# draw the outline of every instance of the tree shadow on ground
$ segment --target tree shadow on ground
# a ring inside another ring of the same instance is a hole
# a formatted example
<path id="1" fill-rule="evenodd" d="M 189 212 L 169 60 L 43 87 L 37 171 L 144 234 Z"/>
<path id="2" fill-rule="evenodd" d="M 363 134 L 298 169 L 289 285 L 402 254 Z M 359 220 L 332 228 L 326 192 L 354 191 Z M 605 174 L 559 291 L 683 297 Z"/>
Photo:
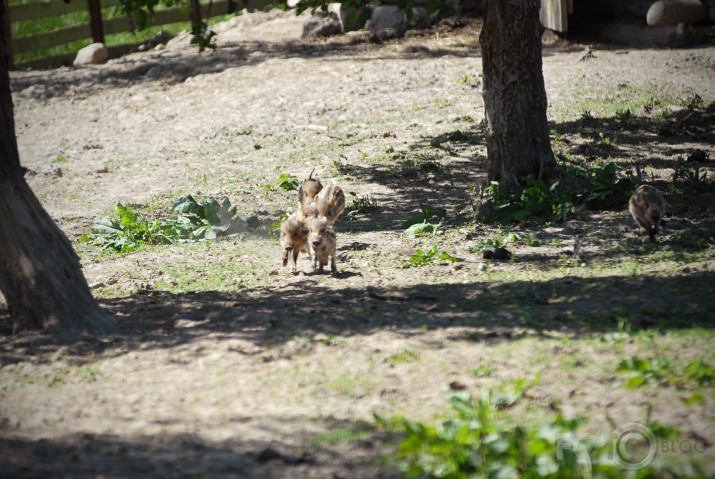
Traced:
<path id="1" fill-rule="evenodd" d="M 0 464 L 0 477 L 44 478 L 57 476 L 61 473 L 62 477 L 130 477 L 134 478 L 177 477 L 303 478 L 310 477 L 383 478 L 400 477 L 395 468 L 387 466 L 379 459 L 392 451 L 387 434 L 376 430 L 371 424 L 327 419 L 319 422 L 302 418 L 286 418 L 270 421 L 247 417 L 229 417 L 219 426 L 226 431 L 236 424 L 236 432 L 252 427 L 275 440 L 247 440 L 237 435 L 221 441 L 211 441 L 192 433 L 165 433 L 154 435 L 115 434 L 74 434 L 58 438 L 34 440 L 19 438 L 0 438 L 4 459 Z M 341 443 L 331 431 L 337 431 L 351 439 Z"/>
<path id="2" fill-rule="evenodd" d="M 362 182 L 382 185 L 390 189 L 390 194 L 379 197 L 379 215 L 356 215 L 344 226 L 349 231 L 393 230 L 402 231 L 402 224 L 415 212 L 419 211 L 422 204 L 448 209 L 447 225 L 455 226 L 470 221 L 474 216 L 473 203 L 475 188 L 486 179 L 486 157 L 472 153 L 475 147 L 484 144 L 484 137 L 478 124 L 471 132 L 452 128 L 434 137 L 423 137 L 405 150 L 387 149 L 377 161 L 370 162 L 361 160 L 336 162 L 334 168 L 339 175 Z"/>
<path id="3" fill-rule="evenodd" d="M 266 288 L 232 293 L 211 291 L 177 294 L 164 291 L 142 291 L 130 296 L 103 301 L 102 305 L 116 316 L 121 335 L 109 339 L 80 341 L 68 348 L 67 354 L 80 358 L 98 354 L 122 354 L 136 349 L 171 348 L 205 339 L 216 341 L 237 341 L 235 348 L 245 354 L 257 354 L 266 362 L 290 354 L 295 338 L 305 338 L 308 344 L 315 335 L 340 336 L 368 335 L 383 329 L 410 336 L 437 329 L 454 330 L 454 339 L 502 341 L 528 336 L 542 337 L 561 336 L 581 337 L 601 334 L 624 327 L 665 330 L 694 327 L 715 328 L 715 296 L 711 294 L 715 271 L 692 271 L 686 274 L 653 277 L 636 275 L 587 278 L 567 276 L 544 281 L 493 282 L 487 279 L 465 283 L 423 284 L 400 288 L 348 287 L 337 290 L 318 287 L 313 275 L 297 276 L 296 281 L 278 288 Z M 25 334 L 5 339 L 0 345 L 0 363 L 7 364 L 26 360 L 29 355 L 39 362 L 51 360 L 57 340 L 40 334 Z M 0 316 L 0 332 L 9 334 L 9 319 L 6 313 Z M 434 347 L 449 347 L 446 343 Z"/>
<path id="4" fill-rule="evenodd" d="M 661 115 L 636 114 L 627 109 L 612 117 L 593 117 L 587 114 L 577 120 L 552 124 L 551 128 L 559 137 L 575 134 L 587 140 L 575 146 L 566 145 L 566 149 L 572 153 L 588 158 L 605 157 L 632 157 L 641 162 L 657 168 L 673 168 L 679 155 L 683 161 L 690 163 L 706 163 L 711 159 L 707 152 L 697 153 L 691 143 L 715 144 L 715 125 L 712 119 L 715 114 L 715 101 L 705 105 L 698 104 L 696 97 L 690 99 L 691 104 L 678 107 L 671 111 L 666 110 Z M 572 143 L 571 138 L 566 137 L 566 142 Z M 669 155 L 674 159 L 662 159 Z"/>
<path id="5" fill-rule="evenodd" d="M 561 166 L 568 172 L 574 165 L 589 167 L 593 162 L 624 158 L 628 161 L 619 163 L 620 176 L 626 170 L 634 175 L 634 189 L 637 182 L 650 182 L 666 192 L 669 215 L 686 214 L 691 217 L 703 216 L 714 206 L 712 179 L 703 176 L 707 169 L 712 171 L 710 153 L 697 148 L 694 144 L 715 144 L 715 128 L 711 120 L 715 112 L 715 102 L 706 106 L 693 105 L 658 116 L 626 114 L 603 118 L 590 117 L 550 125 L 555 137 L 554 150 L 562 159 Z M 486 181 L 486 157 L 483 125 L 477 123 L 465 131 L 445 125 L 445 130 L 437 135 L 422 137 L 405 150 L 395 151 L 390 147 L 376 159 L 335 162 L 337 174 L 363 182 L 387 186 L 391 193 L 379 198 L 382 207 L 378 221 L 371 214 L 352 218 L 348 227 L 350 231 L 368 231 L 372 229 L 401 230 L 403 222 L 424 203 L 449 209 L 448 224 L 455 226 L 475 219 L 479 201 L 477 191 Z M 651 176 L 648 168 L 673 169 L 674 178 L 670 182 L 665 178 Z M 615 200 L 614 210 L 626 211 L 629 192 Z"/>

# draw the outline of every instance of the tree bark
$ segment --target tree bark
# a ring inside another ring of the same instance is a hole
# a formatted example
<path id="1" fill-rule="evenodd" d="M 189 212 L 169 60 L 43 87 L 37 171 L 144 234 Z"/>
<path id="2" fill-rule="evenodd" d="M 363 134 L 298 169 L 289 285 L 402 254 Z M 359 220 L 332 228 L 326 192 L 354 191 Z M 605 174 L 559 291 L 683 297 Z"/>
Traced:
<path id="1" fill-rule="evenodd" d="M 113 332 L 115 327 L 111 316 L 100 308 L 92 296 L 82 272 L 79 260 L 69 241 L 44 209 L 24 179 L 24 170 L 20 164 L 15 132 L 4 31 L 0 31 L 0 246 L 0 291 L 7 301 L 15 332 L 33 329 L 47 329 L 53 334 L 61 336 L 76 336 L 81 333 L 102 334 Z M 0 19 L 4 20 L 7 13 L 0 2 Z M 0 25 L 0 29 L 4 30 L 4 21 Z"/>
<path id="2" fill-rule="evenodd" d="M 508 184 L 518 187 L 520 178 L 528 175 L 547 180 L 555 173 L 556 165 L 550 142 L 547 120 L 547 102 L 542 69 L 541 25 L 537 0 L 488 0 L 480 41 L 482 53 L 485 109 L 487 124 L 486 138 L 488 158 L 488 177 L 490 181 L 505 180 Z"/>

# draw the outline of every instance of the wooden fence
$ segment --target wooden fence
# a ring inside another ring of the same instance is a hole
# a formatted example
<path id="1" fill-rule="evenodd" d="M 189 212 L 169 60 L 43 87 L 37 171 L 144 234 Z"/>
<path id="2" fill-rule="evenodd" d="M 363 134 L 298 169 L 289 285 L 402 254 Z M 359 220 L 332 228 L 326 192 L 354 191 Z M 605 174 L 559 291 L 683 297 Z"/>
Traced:
<path id="1" fill-rule="evenodd" d="M 2 0 L 5 4 L 5 11 L 9 14 L 4 18 L 8 58 L 14 67 L 37 68 L 60 66 L 71 62 L 76 52 L 16 63 L 12 61 L 13 55 L 17 54 L 37 51 L 63 45 L 74 41 L 90 39 L 104 43 L 105 35 L 133 31 L 134 24 L 129 16 L 120 16 L 104 20 L 102 13 L 103 9 L 120 6 L 120 0 L 38 0 L 33 3 L 8 6 L 8 0 Z M 156 11 L 151 26 L 159 26 L 188 21 L 196 18 L 203 19 L 233 13 L 245 8 L 252 10 L 265 8 L 275 0 L 218 0 L 211 2 L 207 0 L 189 0 L 189 8 L 175 7 Z M 77 12 L 89 12 L 90 21 L 39 33 L 13 38 L 11 34 L 11 23 L 24 22 L 63 15 Z M 136 47 L 139 43 L 110 47 L 110 56 L 118 56 Z"/>

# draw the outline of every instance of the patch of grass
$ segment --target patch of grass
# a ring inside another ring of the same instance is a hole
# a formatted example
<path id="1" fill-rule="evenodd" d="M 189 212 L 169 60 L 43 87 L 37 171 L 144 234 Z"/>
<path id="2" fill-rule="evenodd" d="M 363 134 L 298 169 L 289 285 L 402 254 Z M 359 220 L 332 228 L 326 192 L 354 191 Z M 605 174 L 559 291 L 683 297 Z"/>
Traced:
<path id="1" fill-rule="evenodd" d="M 414 362 L 419 360 L 419 355 L 411 350 L 405 350 L 402 352 L 397 354 L 389 357 L 389 362 L 393 364 L 400 364 L 405 363 Z"/>
<path id="2" fill-rule="evenodd" d="M 66 156 L 62 155 L 58 155 L 52 162 L 53 165 L 64 164 L 69 162 L 69 160 Z"/>
<path id="3" fill-rule="evenodd" d="M 339 393 L 345 395 L 349 396 L 353 394 L 360 384 L 358 379 L 347 374 L 343 373 L 339 377 L 328 382 L 326 385 L 327 388 Z"/>
<path id="4" fill-rule="evenodd" d="M 344 444 L 360 441 L 365 439 L 370 436 L 370 431 L 365 429 L 354 429 L 340 427 L 329 430 L 325 433 L 314 436 L 311 440 L 311 445 L 320 447 L 320 446 Z"/>
<path id="5" fill-rule="evenodd" d="M 75 375 L 84 380 L 92 381 L 96 379 L 100 376 L 100 371 L 96 366 L 88 365 L 84 365 L 76 368 Z"/>
<path id="6" fill-rule="evenodd" d="M 345 341 L 345 337 L 337 335 L 327 335 L 329 336 L 321 340 L 322 344 L 326 346 L 338 346 L 344 343 Z"/>
<path id="7" fill-rule="evenodd" d="M 12 22 L 11 29 L 13 38 L 46 32 L 83 23 L 89 23 L 89 14 L 86 10 L 57 16 L 20 22 Z M 105 43 L 108 47 L 125 44 L 136 43 L 151 39 L 161 32 L 173 35 L 183 30 L 191 30 L 191 21 L 186 21 L 167 25 L 153 26 L 149 23 L 147 28 L 134 32 L 129 31 L 105 35 Z M 19 62 L 68 53 L 73 53 L 93 42 L 89 34 L 86 39 L 79 40 L 49 48 L 16 54 L 13 58 L 15 62 Z M 102 8 L 102 17 L 104 21 L 120 17 L 127 17 L 119 6 Z M 211 25 L 228 20 L 235 16 L 231 14 L 208 18 L 207 23 Z M 20 5 L 28 2 L 27 0 L 9 0 L 10 5 Z M 162 5 L 156 9 L 160 10 L 167 7 Z"/>
<path id="8" fill-rule="evenodd" d="M 496 375 L 496 371 L 493 367 L 486 365 L 479 365 L 471 370 L 472 375 L 477 378 L 486 377 L 493 377 Z"/>

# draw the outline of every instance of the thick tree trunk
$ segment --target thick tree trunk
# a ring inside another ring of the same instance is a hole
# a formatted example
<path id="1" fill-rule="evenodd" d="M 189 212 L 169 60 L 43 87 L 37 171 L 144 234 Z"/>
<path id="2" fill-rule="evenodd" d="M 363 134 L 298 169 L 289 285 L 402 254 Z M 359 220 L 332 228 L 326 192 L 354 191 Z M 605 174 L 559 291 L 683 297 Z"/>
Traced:
<path id="1" fill-rule="evenodd" d="M 0 245 L 0 290 L 8 304 L 15 331 L 34 329 L 49 329 L 53 334 L 74 336 L 80 333 L 102 334 L 114 331 L 114 324 L 111 316 L 100 308 L 91 295 L 89 288 L 81 270 L 79 260 L 69 241 L 43 208 L 25 181 L 20 163 L 15 134 L 12 101 L 9 82 L 8 59 L 5 53 L 4 31 L 0 31 Z M 6 14 L 4 6 L 0 2 L 0 20 Z M 0 22 L 0 30 L 4 30 L 4 22 Z"/>
<path id="2" fill-rule="evenodd" d="M 536 0 L 488 0 L 484 23 L 480 38 L 483 65 L 485 110 L 487 123 L 486 139 L 487 143 L 489 180 L 504 180 L 512 186 L 519 183 L 519 179 L 530 174 L 537 178 L 547 179 L 554 173 L 556 166 L 550 142 L 547 120 L 547 102 L 542 69 L 541 26 L 539 20 L 539 12 Z"/>

